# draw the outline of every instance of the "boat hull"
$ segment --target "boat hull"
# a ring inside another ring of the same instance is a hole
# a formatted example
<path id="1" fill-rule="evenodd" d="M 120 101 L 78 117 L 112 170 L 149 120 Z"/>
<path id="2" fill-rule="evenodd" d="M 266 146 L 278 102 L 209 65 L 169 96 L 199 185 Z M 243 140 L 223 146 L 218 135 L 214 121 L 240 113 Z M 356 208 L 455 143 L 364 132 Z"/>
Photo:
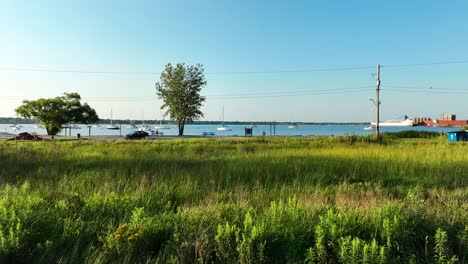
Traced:
<path id="1" fill-rule="evenodd" d="M 389 121 L 379 122 L 379 126 L 382 127 L 406 127 L 413 126 L 413 124 L 412 120 L 408 119 L 407 119 L 403 121 Z M 371 126 L 376 126 L 376 122 L 371 122 Z"/>

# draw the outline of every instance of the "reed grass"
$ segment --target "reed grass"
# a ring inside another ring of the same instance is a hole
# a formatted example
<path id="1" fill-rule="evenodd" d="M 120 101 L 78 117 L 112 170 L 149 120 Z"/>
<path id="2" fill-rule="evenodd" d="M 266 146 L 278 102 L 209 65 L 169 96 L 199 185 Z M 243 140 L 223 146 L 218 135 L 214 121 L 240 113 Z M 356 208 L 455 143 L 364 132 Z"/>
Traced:
<path id="1" fill-rule="evenodd" d="M 468 144 L 449 144 L 441 137 L 418 139 L 392 139 L 376 144 L 364 137 L 346 136 L 333 138 L 314 138 L 191 139 L 125 142 L 100 142 L 88 141 L 66 142 L 0 142 L 0 262 L 86 263 L 387 263 L 468 263 Z"/>

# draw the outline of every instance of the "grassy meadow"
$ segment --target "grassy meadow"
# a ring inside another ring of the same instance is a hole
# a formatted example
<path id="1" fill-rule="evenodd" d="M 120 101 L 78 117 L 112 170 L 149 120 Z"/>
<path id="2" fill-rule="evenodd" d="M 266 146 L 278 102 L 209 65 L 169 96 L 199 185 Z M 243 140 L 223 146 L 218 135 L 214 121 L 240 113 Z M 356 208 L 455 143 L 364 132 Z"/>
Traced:
<path id="1" fill-rule="evenodd" d="M 345 136 L 325 138 L 178 139 L 174 140 L 100 142 L 88 141 L 0 142 L 0 263 L 298 263 L 468 263 L 468 143 L 451 144 L 441 137 L 426 139 L 388 139 L 382 144 L 372 143 L 367 137 Z"/>

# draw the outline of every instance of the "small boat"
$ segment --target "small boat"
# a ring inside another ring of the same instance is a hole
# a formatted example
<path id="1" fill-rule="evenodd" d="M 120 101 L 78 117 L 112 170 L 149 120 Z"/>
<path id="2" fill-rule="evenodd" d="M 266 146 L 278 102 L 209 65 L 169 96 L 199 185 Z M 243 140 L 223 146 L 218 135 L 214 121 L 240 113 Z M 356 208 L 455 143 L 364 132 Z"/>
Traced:
<path id="1" fill-rule="evenodd" d="M 158 125 L 154 127 L 156 128 L 154 129 L 164 130 L 171 129 L 171 127 L 167 125 Z"/>
<path id="2" fill-rule="evenodd" d="M 294 123 L 295 124 L 290 124 L 288 125 L 288 129 L 293 129 L 298 128 L 298 125 Z"/>
<path id="3" fill-rule="evenodd" d="M 111 114 L 110 125 L 107 125 L 106 128 L 110 130 L 116 130 L 120 129 L 120 126 L 114 125 L 113 122 L 112 111 L 111 109 Z"/>
<path id="4" fill-rule="evenodd" d="M 67 123 L 69 124 L 64 124 L 63 123 L 62 128 L 71 129 L 81 129 L 81 127 L 75 124 Z"/>
<path id="5" fill-rule="evenodd" d="M 137 125 L 132 122 L 127 126 L 127 128 L 132 129 L 136 129 L 139 127 Z"/>
<path id="6" fill-rule="evenodd" d="M 112 130 L 116 130 L 120 129 L 120 127 L 111 123 L 111 124 L 106 126 L 107 129 Z"/>
<path id="7" fill-rule="evenodd" d="M 403 127 L 414 126 L 413 121 L 406 116 L 404 116 L 404 119 L 389 120 L 381 122 L 379 122 L 379 127 Z M 371 126 L 375 126 L 378 124 L 375 122 L 371 122 Z"/>
<path id="8" fill-rule="evenodd" d="M 146 125 L 137 129 L 139 130 L 137 131 L 141 131 L 146 132 L 151 135 L 156 135 L 159 134 L 157 135 L 161 134 L 162 136 L 162 133 L 160 133 L 150 128 L 150 127 Z"/>
<path id="9" fill-rule="evenodd" d="M 149 132 L 153 131 L 149 126 L 145 125 L 143 126 L 138 128 L 139 131 Z"/>
<path id="10" fill-rule="evenodd" d="M 370 126 L 362 128 L 367 131 L 375 129 L 375 127 L 373 126 Z"/>
<path id="11" fill-rule="evenodd" d="M 111 124 L 105 127 L 108 129 L 111 130 L 116 130 L 120 129 L 120 127 L 116 125 Z"/>
<path id="12" fill-rule="evenodd" d="M 172 128 L 169 126 L 169 125 L 161 123 L 164 121 L 164 117 L 162 121 L 161 119 L 159 125 L 157 125 L 156 124 L 155 129 L 163 130 Z"/>
<path id="13" fill-rule="evenodd" d="M 223 106 L 221 115 L 222 125 L 221 127 L 217 127 L 217 130 L 220 131 L 229 131 L 233 130 L 229 127 L 224 125 L 224 106 Z"/>
<path id="14" fill-rule="evenodd" d="M 10 124 L 10 128 L 15 131 L 20 130 L 21 130 L 22 126 L 23 125 L 20 125 L 17 119 L 16 123 L 12 124 Z"/>
<path id="15" fill-rule="evenodd" d="M 217 130 L 220 131 L 232 131 L 232 129 L 226 126 L 221 126 L 223 127 L 218 127 Z"/>

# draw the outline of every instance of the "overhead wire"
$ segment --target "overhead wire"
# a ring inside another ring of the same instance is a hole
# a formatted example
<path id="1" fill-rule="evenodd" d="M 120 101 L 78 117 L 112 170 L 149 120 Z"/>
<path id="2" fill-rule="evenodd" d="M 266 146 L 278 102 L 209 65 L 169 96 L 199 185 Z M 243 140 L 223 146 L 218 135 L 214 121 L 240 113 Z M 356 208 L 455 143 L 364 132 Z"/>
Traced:
<path id="1" fill-rule="evenodd" d="M 354 92 L 361 92 L 368 91 L 373 86 L 360 86 L 362 87 L 340 88 L 323 89 L 315 90 L 300 90 L 294 91 L 272 92 L 250 93 L 228 94 L 208 95 L 210 94 L 204 95 L 208 99 L 235 99 L 258 98 L 267 98 L 289 96 L 300 96 L 315 95 L 336 94 Z M 156 100 L 158 97 L 144 96 L 96 96 L 88 97 L 84 96 L 82 100 L 101 101 L 135 101 Z M 0 99 L 8 100 L 9 99 L 24 99 L 24 96 L 0 96 Z"/>
<path id="2" fill-rule="evenodd" d="M 33 67 L 13 67 L 1 66 L 0 71 L 37 72 L 60 73 L 94 74 L 115 75 L 157 75 L 162 72 L 144 71 L 103 71 L 85 70 L 63 69 L 31 68 Z M 359 66 L 355 67 L 348 67 L 326 68 L 298 69 L 270 70 L 248 71 L 233 71 L 205 72 L 206 75 L 234 75 L 257 74 L 270 74 L 293 73 L 307 73 L 316 72 L 339 71 L 350 71 L 357 70 L 374 69 L 376 66 Z M 414 67 L 421 66 L 438 65 L 461 64 L 468 63 L 468 60 L 461 60 L 457 61 L 447 61 L 423 63 L 403 64 L 382 64 L 382 68 Z"/>
<path id="3" fill-rule="evenodd" d="M 217 100 L 224 99 L 260 99 L 264 98 L 287 97 L 323 95 L 356 93 L 367 92 L 373 92 L 374 86 L 362 86 L 358 87 L 338 88 L 301 90 L 270 92 L 244 93 L 220 94 L 208 94 L 202 95 L 209 99 L 213 99 Z M 428 94 L 468 94 L 468 89 L 428 87 L 406 86 L 383 86 L 381 91 L 394 92 L 427 93 Z M 81 99 L 91 101 L 151 101 L 159 99 L 155 96 L 85 96 Z M 0 100 L 14 100 L 25 99 L 25 96 L 0 96 Z"/>

